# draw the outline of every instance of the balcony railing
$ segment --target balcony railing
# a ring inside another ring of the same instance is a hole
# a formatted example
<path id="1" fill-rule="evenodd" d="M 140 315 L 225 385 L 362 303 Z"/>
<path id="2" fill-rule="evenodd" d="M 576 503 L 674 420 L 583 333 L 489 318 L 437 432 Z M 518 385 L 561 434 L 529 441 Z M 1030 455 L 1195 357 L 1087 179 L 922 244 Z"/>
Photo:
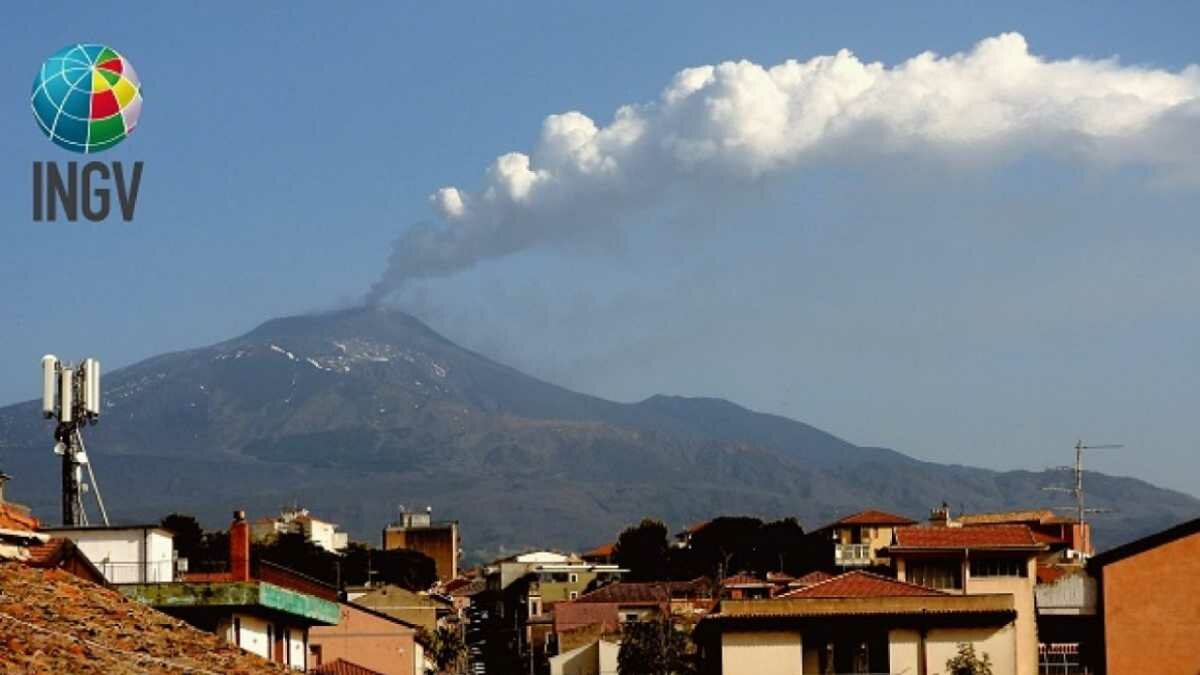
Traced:
<path id="1" fill-rule="evenodd" d="M 871 548 L 870 544 L 835 544 L 835 564 L 843 566 L 867 566 L 871 564 Z"/>
<path id="2" fill-rule="evenodd" d="M 124 562 L 102 561 L 95 565 L 109 583 L 114 584 L 159 583 L 173 581 L 175 577 L 174 572 L 174 563 L 170 560 L 162 561 L 138 562 Z"/>

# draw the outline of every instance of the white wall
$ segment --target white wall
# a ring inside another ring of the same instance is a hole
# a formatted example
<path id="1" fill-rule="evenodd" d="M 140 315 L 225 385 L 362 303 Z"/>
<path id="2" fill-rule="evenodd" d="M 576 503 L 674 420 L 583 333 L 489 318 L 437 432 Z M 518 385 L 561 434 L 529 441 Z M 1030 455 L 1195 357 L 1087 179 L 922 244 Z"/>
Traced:
<path id="1" fill-rule="evenodd" d="M 732 632 L 722 633 L 722 675 L 803 675 L 803 643 L 800 632 L 781 631 L 773 632 L 758 631 Z"/>
<path id="2" fill-rule="evenodd" d="M 105 576 L 111 584 L 169 582 L 174 581 L 173 548 L 173 538 L 170 533 L 159 529 L 138 527 L 134 528 L 84 528 L 68 530 L 54 530 L 49 534 L 71 540 Z"/>
<path id="3" fill-rule="evenodd" d="M 287 648 L 290 659 L 288 662 L 293 670 L 305 670 L 306 647 L 305 630 L 300 628 L 285 629 L 288 640 Z"/>

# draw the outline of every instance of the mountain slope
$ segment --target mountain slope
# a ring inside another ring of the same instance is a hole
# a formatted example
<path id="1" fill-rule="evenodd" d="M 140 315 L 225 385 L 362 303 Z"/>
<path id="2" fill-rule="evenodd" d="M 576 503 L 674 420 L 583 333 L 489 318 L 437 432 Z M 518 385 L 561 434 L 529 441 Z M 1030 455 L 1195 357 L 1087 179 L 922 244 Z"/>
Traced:
<path id="1" fill-rule="evenodd" d="M 579 547 L 611 538 L 622 525 L 652 514 L 678 525 L 721 513 L 800 516 L 808 527 L 870 505 L 918 516 L 939 501 L 974 510 L 1045 505 L 1049 496 L 1040 488 L 1062 478 L 1055 474 L 1005 473 L 920 462 L 891 450 L 859 447 L 800 422 L 750 411 L 723 400 L 656 396 L 635 404 L 615 403 L 545 383 L 458 346 L 401 311 L 374 308 L 271 320 L 245 335 L 213 346 L 158 356 L 107 375 L 103 422 L 88 431 L 89 450 L 111 510 L 129 518 L 156 518 L 173 509 L 194 512 L 219 527 L 233 507 L 263 514 L 295 500 L 370 539 L 401 504 L 436 506 L 439 516 L 461 519 L 468 548 L 481 556 L 524 545 Z M 49 447 L 50 429 L 32 402 L 0 409 L 0 467 L 17 477 L 11 492 L 51 519 L 57 515 L 57 468 Z M 1198 500 L 1137 481 L 1089 475 L 1089 501 L 1098 506 L 1121 502 L 1122 512 L 1097 525 L 1100 544 L 1119 541 L 1200 513 Z"/>

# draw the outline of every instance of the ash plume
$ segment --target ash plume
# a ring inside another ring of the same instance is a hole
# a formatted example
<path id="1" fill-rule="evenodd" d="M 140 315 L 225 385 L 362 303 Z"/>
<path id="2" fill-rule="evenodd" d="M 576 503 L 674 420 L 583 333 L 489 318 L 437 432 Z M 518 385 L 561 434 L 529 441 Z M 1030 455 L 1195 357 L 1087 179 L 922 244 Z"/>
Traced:
<path id="1" fill-rule="evenodd" d="M 486 170 L 483 185 L 474 191 L 447 185 L 428 197 L 438 219 L 408 228 L 396 241 L 385 272 L 365 297 L 375 304 L 413 280 L 451 275 L 479 263 L 539 246 L 577 240 L 597 231 L 621 227 L 630 217 L 665 203 L 681 190 L 738 190 L 762 177 L 832 161 L 877 161 L 890 157 L 932 156 L 969 166 L 997 162 L 1029 152 L 1051 153 L 1079 163 L 1106 165 L 1138 164 L 1167 181 L 1200 182 L 1200 68 L 1193 64 L 1177 72 L 1122 64 L 1116 58 L 1048 60 L 1033 54 L 1021 34 L 1007 33 L 984 39 L 968 51 L 942 57 L 927 51 L 899 64 L 864 63 L 848 50 L 803 61 L 790 60 L 768 67 L 744 60 L 700 66 L 679 71 L 655 101 L 621 106 L 604 127 L 577 110 L 548 116 L 532 151 L 503 153 Z"/>

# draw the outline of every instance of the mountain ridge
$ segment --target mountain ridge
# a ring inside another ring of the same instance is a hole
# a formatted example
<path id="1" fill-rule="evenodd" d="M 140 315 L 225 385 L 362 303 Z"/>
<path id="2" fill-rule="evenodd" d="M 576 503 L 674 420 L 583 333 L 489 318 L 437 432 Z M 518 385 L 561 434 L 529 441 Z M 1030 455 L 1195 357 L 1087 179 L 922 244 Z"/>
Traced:
<path id="1" fill-rule="evenodd" d="M 461 520 L 469 549 L 481 556 L 524 545 L 580 548 L 612 538 L 621 527 L 650 514 L 681 525 L 724 512 L 797 515 L 811 528 L 846 512 L 874 506 L 917 515 L 941 500 L 974 511 L 1047 505 L 1043 488 L 1062 478 L 1055 472 L 1007 472 L 925 462 L 886 448 L 861 447 L 799 421 L 749 409 L 723 399 L 655 395 L 634 403 L 613 402 L 547 383 L 459 346 L 404 311 L 375 307 L 271 319 L 244 334 L 212 345 L 158 355 L 106 374 L 103 421 L 86 433 L 100 482 L 112 510 L 126 518 L 155 519 L 172 510 L 193 512 L 218 528 L 234 507 L 262 514 L 296 500 L 362 538 L 393 518 L 397 504 L 432 503 L 441 515 Z M 31 401 L 0 408 L 0 467 L 17 476 L 9 491 L 51 520 L 57 515 L 57 467 L 49 451 L 50 427 Z M 1089 500 L 1095 505 L 1132 504 L 1136 507 L 1097 527 L 1097 541 L 1108 546 L 1200 513 L 1200 500 L 1139 481 L 1088 473 Z"/>

